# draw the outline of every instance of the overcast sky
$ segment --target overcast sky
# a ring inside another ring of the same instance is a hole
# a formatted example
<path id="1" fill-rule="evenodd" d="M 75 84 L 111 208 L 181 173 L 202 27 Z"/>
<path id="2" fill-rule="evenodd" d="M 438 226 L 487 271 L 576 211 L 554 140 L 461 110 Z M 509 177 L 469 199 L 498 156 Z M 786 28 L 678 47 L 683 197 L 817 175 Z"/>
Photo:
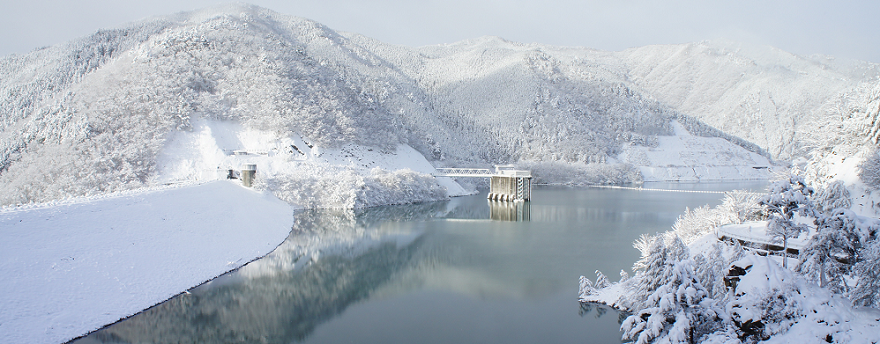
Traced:
<path id="1" fill-rule="evenodd" d="M 499 36 L 512 41 L 587 47 L 606 50 L 619 50 L 642 45 L 683 43 L 720 38 L 774 46 L 801 55 L 822 54 L 880 62 L 880 1 L 870 0 L 800 1 L 746 0 L 687 0 L 683 1 L 635 0 L 528 0 L 512 1 L 490 0 L 324 0 L 312 1 L 290 0 L 255 0 L 249 2 L 282 13 L 313 19 L 337 30 L 359 33 L 389 43 L 413 46 L 446 43 L 487 35 Z M 0 56 L 16 53 L 25 53 L 39 47 L 56 44 L 93 33 L 99 29 L 116 27 L 135 20 L 211 6 L 225 1 L 197 0 L 156 0 L 131 2 L 116 0 L 0 0 Z"/>

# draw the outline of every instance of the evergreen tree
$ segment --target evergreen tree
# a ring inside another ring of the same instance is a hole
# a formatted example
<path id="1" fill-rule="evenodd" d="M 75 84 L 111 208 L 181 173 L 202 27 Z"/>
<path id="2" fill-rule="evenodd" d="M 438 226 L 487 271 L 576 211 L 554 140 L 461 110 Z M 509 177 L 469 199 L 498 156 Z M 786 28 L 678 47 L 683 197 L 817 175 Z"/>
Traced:
<path id="1" fill-rule="evenodd" d="M 838 293 L 846 293 L 850 290 L 844 277 L 851 273 L 853 266 L 857 263 L 860 246 L 860 240 L 857 227 L 856 215 L 849 210 L 839 209 L 829 216 L 823 216 L 816 220 L 818 233 L 811 238 L 807 245 L 799 254 L 800 263 L 796 269 L 807 277 L 818 281 L 821 287 L 827 287 L 831 290 Z"/>
<path id="2" fill-rule="evenodd" d="M 696 274 L 699 280 L 709 293 L 709 297 L 718 298 L 723 297 L 727 291 L 724 281 L 724 277 L 728 270 L 730 262 L 725 259 L 722 250 L 722 243 L 716 241 L 708 255 L 698 254 L 694 259 L 696 270 Z"/>
<path id="3" fill-rule="evenodd" d="M 880 308 L 880 240 L 874 240 L 861 251 L 861 260 L 854 267 L 854 274 L 858 277 L 858 281 L 849 296 L 855 305 L 867 306 L 871 307 Z"/>
<path id="4" fill-rule="evenodd" d="M 813 199 L 817 210 L 825 214 L 830 214 L 840 208 L 849 209 L 852 203 L 850 197 L 850 192 L 845 186 L 844 182 L 840 180 L 836 180 L 823 186 L 817 190 Z"/>
<path id="5" fill-rule="evenodd" d="M 626 318 L 622 324 L 623 339 L 640 343 L 666 342 L 671 343 L 698 343 L 700 338 L 713 332 L 723 325 L 724 314 L 715 300 L 709 297 L 709 293 L 698 280 L 689 260 L 675 262 L 671 269 L 666 270 L 668 276 L 663 276 L 668 282 L 660 286 L 650 294 L 646 301 L 649 306 Z"/>
<path id="6" fill-rule="evenodd" d="M 635 294 L 639 299 L 633 301 L 634 308 L 643 303 L 646 308 L 652 303 L 645 299 L 641 299 L 650 295 L 661 286 L 667 283 L 672 274 L 671 270 L 678 261 L 685 259 L 689 256 L 688 248 L 678 236 L 673 236 L 667 245 L 665 235 L 658 235 L 653 237 L 645 255 L 635 264 L 638 291 Z"/>
<path id="7" fill-rule="evenodd" d="M 734 190 L 729 192 L 725 192 L 725 196 L 721 204 L 717 207 L 718 211 L 726 217 L 724 223 L 734 223 L 739 224 L 746 221 L 758 219 L 760 217 L 761 207 L 758 203 L 760 195 L 761 194 L 744 190 Z"/>
<path id="8" fill-rule="evenodd" d="M 761 198 L 759 204 L 763 206 L 765 212 L 768 216 L 768 233 L 777 240 L 781 240 L 783 245 L 783 267 L 787 267 L 787 259 L 788 239 L 797 237 L 809 229 L 806 225 L 795 222 L 793 218 L 796 213 L 805 216 L 816 216 L 811 198 L 814 192 L 812 188 L 807 185 L 801 176 L 791 175 L 786 179 L 778 181 L 770 186 L 768 194 Z"/>
<path id="9" fill-rule="evenodd" d="M 588 278 L 584 276 L 580 276 L 579 283 L 579 301 L 584 302 L 586 301 L 589 295 L 593 295 L 598 291 L 593 285 L 592 281 Z"/>

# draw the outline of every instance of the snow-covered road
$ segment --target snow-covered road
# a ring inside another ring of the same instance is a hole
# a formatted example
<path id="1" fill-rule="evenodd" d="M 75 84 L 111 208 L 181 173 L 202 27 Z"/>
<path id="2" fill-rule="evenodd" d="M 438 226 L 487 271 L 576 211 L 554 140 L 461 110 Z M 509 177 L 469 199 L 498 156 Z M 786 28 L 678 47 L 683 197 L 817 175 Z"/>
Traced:
<path id="1" fill-rule="evenodd" d="M 228 181 L 217 181 L 205 184 L 107 197 L 69 201 L 59 205 L 12 209 L 0 212 L 0 343 L 60 343 L 142 310 L 203 282 L 269 253 L 289 235 L 293 221 L 292 207 L 268 193 L 255 192 Z"/>

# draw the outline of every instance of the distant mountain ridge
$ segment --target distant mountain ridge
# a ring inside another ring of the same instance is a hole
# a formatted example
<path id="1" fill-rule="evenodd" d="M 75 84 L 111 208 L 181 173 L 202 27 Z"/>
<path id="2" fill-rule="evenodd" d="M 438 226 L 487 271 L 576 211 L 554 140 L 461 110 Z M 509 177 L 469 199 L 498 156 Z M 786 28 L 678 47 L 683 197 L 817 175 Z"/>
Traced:
<path id="1" fill-rule="evenodd" d="M 336 148 L 353 143 L 392 152 L 399 144 L 409 145 L 438 165 L 486 165 L 494 163 L 567 164 L 589 172 L 590 182 L 621 183 L 634 181 L 632 169 L 616 162 L 624 146 L 656 146 L 658 135 L 673 135 L 672 120 L 682 123 L 692 134 L 725 138 L 750 150 L 787 158 L 799 149 L 800 114 L 848 89 L 876 77 L 878 66 L 865 63 L 844 67 L 791 57 L 805 66 L 763 66 L 734 52 L 705 43 L 637 48 L 621 52 L 515 43 L 491 36 L 444 45 L 411 48 L 386 44 L 357 34 L 337 32 L 316 22 L 245 5 L 228 5 L 148 20 L 117 29 L 105 30 L 73 42 L 0 59 L 0 204 L 39 201 L 135 188 L 157 182 L 157 159 L 171 132 L 192 130 L 194 120 L 231 121 L 252 129 L 299 137 L 318 147 Z M 749 107 L 766 107 L 765 97 L 779 106 L 773 111 L 750 111 Z M 797 84 L 797 92 L 787 99 L 785 88 Z M 594 166 L 611 164 L 620 167 L 589 170 Z M 800 70 L 816 77 L 801 77 Z M 793 123 L 777 128 L 772 123 Z"/>
<path id="2" fill-rule="evenodd" d="M 877 84 L 880 76 L 880 65 L 861 61 L 840 60 L 827 56 L 801 57 L 772 47 L 750 46 L 741 43 L 720 41 L 661 46 L 649 46 L 630 49 L 616 54 L 627 68 L 627 74 L 632 82 L 659 101 L 683 113 L 694 117 L 718 129 L 757 144 L 779 159 L 791 159 L 808 154 L 808 136 L 812 134 L 810 124 L 825 115 L 823 106 L 839 97 L 858 92 L 863 83 Z"/>

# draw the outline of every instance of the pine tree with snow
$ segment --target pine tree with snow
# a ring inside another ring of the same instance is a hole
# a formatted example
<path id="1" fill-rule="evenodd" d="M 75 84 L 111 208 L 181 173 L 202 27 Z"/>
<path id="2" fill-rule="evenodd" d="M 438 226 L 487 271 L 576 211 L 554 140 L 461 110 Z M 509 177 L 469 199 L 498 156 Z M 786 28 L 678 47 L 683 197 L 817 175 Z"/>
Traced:
<path id="1" fill-rule="evenodd" d="M 795 213 L 804 216 L 816 216 L 811 197 L 815 191 L 807 185 L 803 178 L 797 175 L 789 175 L 788 178 L 775 182 L 770 186 L 768 194 L 761 198 L 759 203 L 763 208 L 769 219 L 768 226 L 768 233 L 783 244 L 783 267 L 787 267 L 787 260 L 788 240 L 797 237 L 809 229 L 805 224 L 797 223 L 794 219 Z"/>
<path id="2" fill-rule="evenodd" d="M 722 297 L 726 294 L 727 289 L 724 283 L 724 278 L 729 268 L 729 262 L 724 256 L 722 249 L 722 243 L 718 242 L 713 244 L 712 250 L 707 255 L 699 254 L 694 258 L 696 274 L 699 280 L 709 293 L 709 297 L 718 298 Z"/>
<path id="3" fill-rule="evenodd" d="M 666 235 L 657 235 L 651 238 L 650 245 L 643 253 L 642 257 L 634 266 L 636 273 L 635 277 L 638 281 L 636 285 L 637 291 L 634 295 L 640 299 L 632 300 L 636 308 L 646 302 L 645 298 L 667 282 L 672 274 L 671 271 L 675 264 L 689 256 L 688 248 L 678 236 L 672 236 L 668 245 Z"/>
<path id="4" fill-rule="evenodd" d="M 837 180 L 826 184 L 819 188 L 813 198 L 817 211 L 827 214 L 830 214 L 840 208 L 849 209 L 852 203 L 850 193 L 843 181 Z"/>
<path id="5" fill-rule="evenodd" d="M 607 278 L 601 271 L 597 270 L 595 272 L 597 276 L 597 279 L 595 284 L 595 288 L 600 289 L 606 288 L 611 285 Z"/>
<path id="6" fill-rule="evenodd" d="M 579 281 L 579 301 L 585 302 L 588 296 L 596 294 L 597 290 L 590 279 L 584 276 L 580 276 Z"/>
<path id="7" fill-rule="evenodd" d="M 800 262 L 797 267 L 798 271 L 808 277 L 818 281 L 821 287 L 826 287 L 837 293 L 846 293 L 850 290 L 845 277 L 851 273 L 853 266 L 857 263 L 860 246 L 860 241 L 855 214 L 846 209 L 839 209 L 828 216 L 822 216 L 816 220 L 818 232 L 811 238 L 806 247 L 800 251 L 799 258 Z"/>
<path id="8" fill-rule="evenodd" d="M 713 332 L 723 326 L 724 313 L 715 300 L 709 297 L 709 293 L 698 280 L 689 260 L 682 260 L 675 263 L 667 272 L 669 276 L 664 276 L 668 282 L 660 286 L 650 294 L 646 301 L 647 306 L 625 319 L 621 326 L 624 340 L 630 340 L 640 344 L 657 342 L 672 343 L 698 343 L 700 338 Z"/>
<path id="9" fill-rule="evenodd" d="M 762 209 L 758 202 L 760 197 L 759 193 L 752 192 L 744 190 L 734 190 L 729 192 L 725 192 L 723 201 L 717 208 L 719 213 L 726 217 L 724 222 L 740 224 L 746 221 L 758 219 Z"/>
<path id="10" fill-rule="evenodd" d="M 852 301 L 856 305 L 880 308 L 880 240 L 874 240 L 861 250 L 861 260 L 854 267 L 854 275 L 858 276 L 858 281 L 849 296 Z"/>

